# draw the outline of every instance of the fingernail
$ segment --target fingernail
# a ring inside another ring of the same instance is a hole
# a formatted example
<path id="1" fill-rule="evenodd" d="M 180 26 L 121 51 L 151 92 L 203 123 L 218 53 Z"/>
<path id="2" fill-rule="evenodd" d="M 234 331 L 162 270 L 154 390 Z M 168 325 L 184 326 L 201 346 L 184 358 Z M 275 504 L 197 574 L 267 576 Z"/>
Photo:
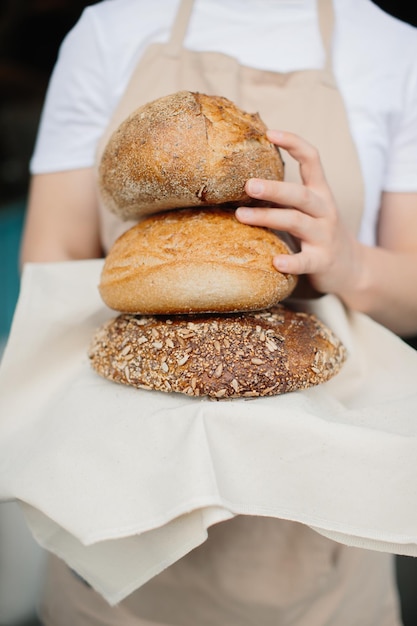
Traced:
<path id="1" fill-rule="evenodd" d="M 267 131 L 267 135 L 268 139 L 278 142 L 283 139 L 283 132 L 278 130 L 273 129 L 270 129 Z"/>
<path id="2" fill-rule="evenodd" d="M 255 180 L 249 180 L 247 184 L 247 189 L 250 194 L 255 196 L 263 194 L 262 193 L 264 188 L 263 184 L 259 181 Z"/>
<path id="3" fill-rule="evenodd" d="M 246 218 L 250 217 L 253 213 L 253 209 L 246 207 L 239 207 L 237 210 L 238 215 L 242 218 Z"/>
<path id="4" fill-rule="evenodd" d="M 282 272 L 284 273 L 287 271 L 288 267 L 288 259 L 284 256 L 286 255 L 280 255 L 282 256 L 278 256 L 273 259 L 273 264 L 277 270 Z"/>

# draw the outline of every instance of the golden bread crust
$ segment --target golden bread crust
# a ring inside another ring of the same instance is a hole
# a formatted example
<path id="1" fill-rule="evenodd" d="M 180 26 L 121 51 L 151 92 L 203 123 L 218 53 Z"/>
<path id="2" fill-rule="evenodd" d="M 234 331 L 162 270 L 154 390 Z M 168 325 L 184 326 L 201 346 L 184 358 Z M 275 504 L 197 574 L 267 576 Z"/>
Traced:
<path id="1" fill-rule="evenodd" d="M 118 238 L 106 257 L 101 276 L 99 290 L 103 301 L 111 308 L 121 312 L 148 314 L 165 314 L 242 311 L 267 308 L 286 298 L 294 289 L 297 282 L 296 276 L 279 273 L 272 265 L 273 255 L 292 253 L 288 247 L 277 234 L 270 230 L 243 224 L 236 219 L 233 211 L 211 207 L 203 209 L 183 209 L 151 216 L 131 228 Z"/>

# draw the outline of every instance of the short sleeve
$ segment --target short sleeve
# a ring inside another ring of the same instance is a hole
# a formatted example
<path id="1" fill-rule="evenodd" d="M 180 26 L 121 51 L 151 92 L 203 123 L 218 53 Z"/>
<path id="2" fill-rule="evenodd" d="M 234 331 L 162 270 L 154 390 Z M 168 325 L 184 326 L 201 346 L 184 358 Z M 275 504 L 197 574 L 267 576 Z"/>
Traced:
<path id="1" fill-rule="evenodd" d="M 399 102 L 399 110 L 392 113 L 391 128 L 391 135 L 392 139 L 390 148 L 384 185 L 384 190 L 394 192 L 417 192 L 417 45 L 410 53 L 410 66 L 404 73 L 403 90 L 398 94 Z"/>
<path id="2" fill-rule="evenodd" d="M 109 103 L 105 96 L 106 74 L 105 61 L 100 43 L 99 30 L 95 24 L 92 12 L 86 8 L 79 21 L 67 35 L 61 45 L 55 66 L 51 76 L 40 121 L 34 152 L 30 164 L 30 170 L 33 174 L 51 172 L 92 166 L 97 142 L 105 127 L 109 116 Z"/>

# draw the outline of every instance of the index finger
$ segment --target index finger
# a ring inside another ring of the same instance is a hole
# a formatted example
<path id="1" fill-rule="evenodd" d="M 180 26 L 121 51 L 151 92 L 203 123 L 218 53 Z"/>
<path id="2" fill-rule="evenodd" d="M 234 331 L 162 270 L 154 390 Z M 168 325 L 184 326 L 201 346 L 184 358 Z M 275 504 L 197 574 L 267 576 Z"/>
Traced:
<path id="1" fill-rule="evenodd" d="M 300 174 L 304 184 L 310 186 L 319 186 L 326 184 L 326 180 L 318 149 L 307 141 L 298 135 L 290 132 L 277 130 L 267 130 L 267 138 L 275 145 L 286 150 L 292 157 L 298 161 L 300 168 Z"/>

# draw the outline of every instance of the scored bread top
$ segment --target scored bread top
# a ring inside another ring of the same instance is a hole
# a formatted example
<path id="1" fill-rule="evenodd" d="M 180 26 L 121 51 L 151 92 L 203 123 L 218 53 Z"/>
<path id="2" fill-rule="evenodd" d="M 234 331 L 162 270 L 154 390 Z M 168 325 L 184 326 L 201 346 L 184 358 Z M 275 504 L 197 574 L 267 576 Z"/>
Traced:
<path id="1" fill-rule="evenodd" d="M 132 113 L 112 134 L 103 152 L 98 171 L 98 188 L 105 207 L 123 220 L 136 219 L 152 213 L 175 208 L 231 203 L 237 204 L 254 204 L 244 191 L 244 184 L 249 178 L 257 177 L 275 180 L 284 180 L 284 164 L 278 148 L 269 142 L 266 136 L 266 127 L 259 115 L 246 113 L 226 98 L 187 91 L 180 91 L 147 103 Z"/>
<path id="2" fill-rule="evenodd" d="M 186 209 L 170 211 L 149 217 L 131 228 L 118 238 L 106 257 L 100 279 L 99 290 L 103 301 L 111 308 L 121 312 L 149 314 L 165 314 L 244 311 L 268 308 L 290 295 L 297 284 L 297 276 L 279 273 L 271 263 L 275 254 L 291 254 L 290 249 L 278 235 L 269 229 L 241 224 L 234 215 L 234 211 L 211 207 L 202 209 Z"/>

